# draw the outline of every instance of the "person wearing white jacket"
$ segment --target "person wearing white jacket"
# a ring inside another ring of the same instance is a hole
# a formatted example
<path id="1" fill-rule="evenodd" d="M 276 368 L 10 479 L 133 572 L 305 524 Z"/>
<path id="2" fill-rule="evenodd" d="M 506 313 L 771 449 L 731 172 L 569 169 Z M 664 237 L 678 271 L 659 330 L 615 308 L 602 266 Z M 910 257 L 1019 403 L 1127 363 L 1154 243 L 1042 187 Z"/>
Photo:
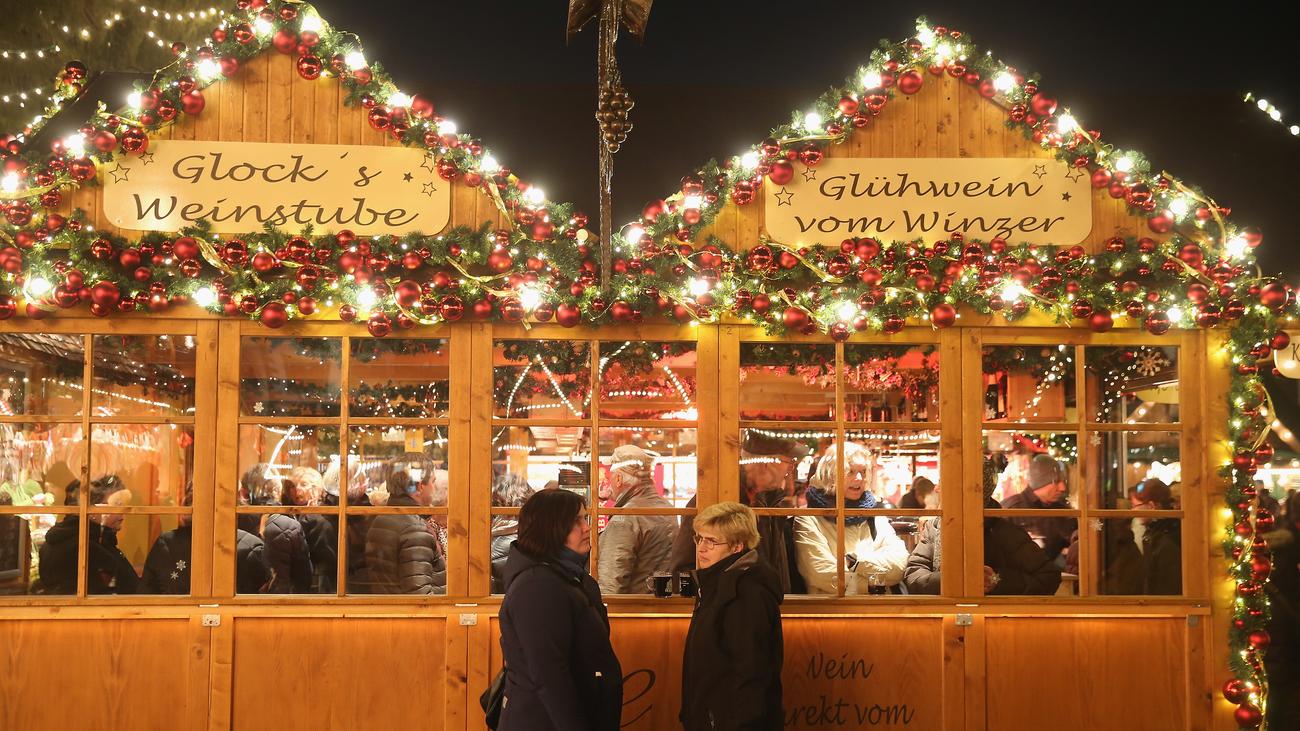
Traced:
<path id="1" fill-rule="evenodd" d="M 871 586 L 886 590 L 901 581 L 909 553 L 885 517 L 848 515 L 845 521 L 845 595 L 866 594 Z M 837 594 L 839 588 L 836 521 L 834 517 L 800 516 L 794 519 L 794 536 L 797 552 L 798 567 L 810 594 Z M 848 442 L 845 449 L 843 485 L 845 508 L 873 508 L 878 502 L 868 488 L 874 475 L 875 463 L 870 451 L 860 444 Z M 835 474 L 837 460 L 836 447 L 832 447 L 820 460 L 807 492 L 808 508 L 833 508 L 836 493 Z"/>

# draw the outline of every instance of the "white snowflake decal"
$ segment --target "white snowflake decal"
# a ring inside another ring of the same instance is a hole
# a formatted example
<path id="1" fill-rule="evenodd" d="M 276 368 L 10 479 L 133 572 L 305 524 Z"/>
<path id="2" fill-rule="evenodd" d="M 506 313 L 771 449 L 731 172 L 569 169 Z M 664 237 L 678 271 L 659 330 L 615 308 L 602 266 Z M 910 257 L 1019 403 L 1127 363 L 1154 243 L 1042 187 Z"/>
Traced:
<path id="1" fill-rule="evenodd" d="M 179 573 L 175 571 L 171 572 L 170 577 L 173 580 L 177 580 L 179 577 Z"/>
<path id="2" fill-rule="evenodd" d="M 1089 437 L 1089 441 L 1092 446 L 1097 446 L 1101 445 L 1102 441 L 1102 437 L 1099 433 L 1093 432 Z"/>
<path id="3" fill-rule="evenodd" d="M 257 414 L 263 413 L 265 409 L 265 405 L 262 401 L 254 402 L 253 411 Z"/>
<path id="4" fill-rule="evenodd" d="M 183 572 L 187 567 L 187 562 L 184 560 L 178 560 L 176 563 L 176 569 Z"/>
<path id="5" fill-rule="evenodd" d="M 1103 530 L 1103 523 L 1101 519 L 1092 519 L 1090 522 L 1091 529 L 1095 532 L 1099 532 Z"/>
<path id="6" fill-rule="evenodd" d="M 1150 377 L 1155 375 L 1165 368 L 1169 363 L 1161 352 L 1153 349 L 1145 349 L 1138 357 L 1135 365 L 1135 369 L 1138 374 L 1145 377 Z"/>

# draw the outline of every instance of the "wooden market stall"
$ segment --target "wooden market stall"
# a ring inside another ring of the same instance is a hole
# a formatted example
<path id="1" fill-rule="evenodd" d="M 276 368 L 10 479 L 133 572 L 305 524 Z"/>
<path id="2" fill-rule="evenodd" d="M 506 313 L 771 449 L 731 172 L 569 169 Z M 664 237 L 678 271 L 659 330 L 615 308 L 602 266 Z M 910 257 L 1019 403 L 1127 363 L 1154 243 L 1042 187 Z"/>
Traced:
<path id="1" fill-rule="evenodd" d="M 7 728 L 483 728 L 476 699 L 500 664 L 491 551 L 518 509 L 495 485 L 508 472 L 538 490 L 552 481 L 590 496 L 598 525 L 625 511 L 602 501 L 601 488 L 614 447 L 632 443 L 659 454 L 654 477 L 669 507 L 631 511 L 688 517 L 700 505 L 741 498 L 748 465 L 780 462 L 788 500 L 759 511 L 766 516 L 823 515 L 842 528 L 857 513 L 809 508 L 798 500 L 816 460 L 832 445 L 858 442 L 874 454 L 876 508 L 912 547 L 918 522 L 940 520 L 945 557 L 940 594 L 789 595 L 784 605 L 787 727 L 944 729 L 1079 728 L 1207 729 L 1231 727 L 1232 708 L 1216 697 L 1226 673 L 1232 588 L 1221 546 L 1233 351 L 1224 332 L 1182 325 L 1159 336 L 1116 311 L 1112 328 L 1050 319 L 1039 306 L 1008 324 L 1005 313 L 1050 295 L 1027 286 L 999 293 L 1006 311 L 961 307 L 961 319 L 845 328 L 873 310 L 859 300 L 836 336 L 767 330 L 747 317 L 601 317 L 585 293 L 578 327 L 551 303 L 518 319 L 501 307 L 448 315 L 444 294 L 420 290 L 407 303 L 437 324 L 393 320 L 369 329 L 351 276 L 339 287 L 299 288 L 257 321 L 182 302 L 99 318 L 77 304 L 50 317 L 38 309 L 0 323 L 0 434 L 4 487 L 27 498 L 0 506 L 0 558 L 0 648 L 0 726 Z M 340 251 L 398 251 L 386 236 L 441 232 L 458 241 L 527 228 L 481 155 L 447 127 L 431 132 L 438 159 L 394 138 L 394 121 L 430 129 L 427 116 L 375 118 L 374 110 L 346 103 L 363 62 L 315 61 L 269 48 L 270 32 L 256 29 L 235 70 L 200 90 L 204 104 L 151 134 L 145 156 L 116 153 L 96 165 L 100 185 L 69 189 L 53 211 L 105 235 L 138 239 L 146 230 L 180 231 L 188 202 L 216 227 L 198 236 L 200 277 L 253 267 L 268 280 L 308 269 L 325 278 Z M 751 203 L 724 196 L 686 240 L 702 247 L 714 237 L 744 256 L 812 258 L 800 246 L 854 239 L 945 241 L 961 266 L 956 217 L 965 217 L 970 242 L 1004 237 L 1083 247 L 1070 261 L 1106 255 L 1116 237 L 1160 263 L 1176 228 L 1158 234 L 1125 200 L 1005 122 L 1005 97 L 942 69 L 911 88 L 904 69 L 876 68 L 898 80 L 859 129 L 778 184 L 773 164 Z M 1035 510 L 988 508 L 982 501 L 983 459 L 996 453 L 1007 459 L 993 497 L 1005 500 L 1023 491 L 1034 455 L 1049 454 L 1062 467 L 1068 491 L 1053 513 L 1076 555 L 1053 596 L 985 595 L 984 518 L 1041 519 Z M 609 596 L 615 646 L 628 676 L 624 722 L 628 728 L 673 729 L 690 600 L 652 596 Z M 230 239 L 261 227 L 217 206 L 223 182 L 252 203 L 296 202 L 284 185 L 360 202 L 364 185 L 389 186 L 360 204 L 350 225 L 318 225 L 296 265 L 286 237 L 231 258 Z M 283 513 L 315 516 L 335 531 L 304 590 L 241 592 L 241 540 Z M 368 527 L 392 515 L 423 517 L 445 547 L 445 576 L 433 595 L 382 594 L 366 565 Z M 138 572 L 161 533 L 192 523 L 192 554 L 168 573 L 188 572 L 187 593 L 94 594 L 105 577 L 87 574 L 90 532 L 110 518 L 119 521 L 118 545 Z M 1108 543 L 1139 517 L 1176 521 L 1181 538 L 1173 593 L 1143 593 L 1118 582 Z M 409 276 L 461 278 L 462 293 L 506 288 L 479 268 L 446 265 L 433 255 L 339 266 L 399 289 Z M 440 473 L 431 501 L 412 507 L 385 505 L 386 464 L 417 459 Z M 1006 176 L 1041 195 L 1021 214 L 1004 213 L 995 190 L 921 190 L 955 169 L 969 178 Z M 79 518 L 78 571 L 62 593 L 39 551 L 58 521 Z M 875 181 L 916 186 L 892 230 L 852 196 Z M 309 500 L 248 482 L 248 471 L 292 482 L 307 467 L 320 479 Z M 1134 486 L 1153 476 L 1174 487 L 1176 501 L 1133 510 Z M 129 263 L 177 273 L 180 241 Z M 309 177 L 347 154 L 360 178 L 318 184 Z M 939 486 L 922 508 L 894 508 L 920 476 Z M 131 498 L 94 501 L 90 482 L 113 473 Z M 500 247 L 480 251 L 472 264 L 520 274 Z M 346 228 L 357 234 L 315 259 L 321 235 Z M 174 194 L 168 226 L 123 225 L 160 213 Z M 573 220 L 554 250 L 586 245 Z M 305 17 L 273 20 L 303 34 Z M 341 321 L 339 307 L 362 309 L 357 321 Z M 363 206 L 390 206 L 361 223 Z M 930 210 L 948 221 L 913 225 Z M 107 266 L 127 266 L 115 244 Z M 451 180 L 438 161 L 462 165 Z M 318 19 L 322 43 L 337 42 Z"/>

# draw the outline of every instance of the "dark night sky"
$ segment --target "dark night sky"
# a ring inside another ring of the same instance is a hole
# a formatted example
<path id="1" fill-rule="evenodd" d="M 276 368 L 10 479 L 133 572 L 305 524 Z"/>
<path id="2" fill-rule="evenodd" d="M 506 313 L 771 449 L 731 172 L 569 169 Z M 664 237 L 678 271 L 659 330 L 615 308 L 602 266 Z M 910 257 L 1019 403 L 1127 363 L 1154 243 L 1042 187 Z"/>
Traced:
<path id="1" fill-rule="evenodd" d="M 1190 13 L 1195 4 L 937 3 L 922 5 L 812 0 L 788 3 L 658 1 L 652 14 L 644 47 L 624 36 L 619 43 L 624 82 L 636 101 L 631 137 L 615 160 L 615 223 L 631 220 L 646 201 L 674 191 L 678 180 L 702 161 L 738 153 L 865 61 L 880 38 L 899 40 L 911 35 L 917 14 L 966 32 L 977 45 L 1023 70 L 1042 74 L 1043 86 L 1085 123 L 1119 146 L 1144 151 L 1153 163 L 1205 188 L 1241 222 L 1260 226 L 1266 235 L 1260 261 L 1266 271 L 1283 271 L 1300 282 L 1295 242 L 1293 174 L 1300 162 L 1300 140 L 1239 98 L 1248 89 L 1271 100 L 1300 124 L 1300 86 L 1290 54 L 1291 32 L 1263 2 L 1217 5 L 1214 15 Z M 564 45 L 565 3 L 556 0 L 448 2 L 316 0 L 317 9 L 335 25 L 358 33 L 369 57 L 386 65 L 404 91 L 430 94 L 439 111 L 484 140 L 502 162 L 545 189 L 551 199 L 573 201 L 596 220 L 596 158 L 594 109 L 595 27 L 587 27 L 570 48 Z"/>

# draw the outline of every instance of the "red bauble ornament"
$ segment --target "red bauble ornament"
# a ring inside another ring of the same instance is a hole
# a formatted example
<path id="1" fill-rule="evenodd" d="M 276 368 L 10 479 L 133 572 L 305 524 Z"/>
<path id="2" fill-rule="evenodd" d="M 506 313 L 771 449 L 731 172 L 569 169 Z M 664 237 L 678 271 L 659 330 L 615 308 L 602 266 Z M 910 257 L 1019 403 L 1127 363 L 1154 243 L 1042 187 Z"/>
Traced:
<path id="1" fill-rule="evenodd" d="M 800 308 L 791 306 L 786 308 L 782 315 L 782 321 L 786 328 L 790 330 L 796 331 L 804 327 L 809 321 L 809 316 L 807 312 Z"/>
<path id="2" fill-rule="evenodd" d="M 906 95 L 913 95 L 920 91 L 924 82 L 924 77 L 917 69 L 908 69 L 898 76 L 896 87 L 901 92 Z"/>
<path id="3" fill-rule="evenodd" d="M 206 102 L 202 93 L 196 89 L 181 95 L 180 99 L 181 109 L 186 115 L 198 115 L 204 110 Z"/>
<path id="4" fill-rule="evenodd" d="M 17 308 L 17 304 L 13 297 L 8 295 L 0 294 L 0 320 L 6 320 L 11 318 L 16 314 Z"/>
<path id="5" fill-rule="evenodd" d="M 384 337 L 388 335 L 392 332 L 393 325 L 392 321 L 386 313 L 380 311 L 372 314 L 367 323 L 367 331 L 374 337 Z"/>
<path id="6" fill-rule="evenodd" d="M 1111 330 L 1114 326 L 1113 317 L 1110 311 L 1104 308 L 1095 308 L 1089 317 L 1089 326 L 1094 332 L 1103 333 Z"/>
<path id="7" fill-rule="evenodd" d="M 824 153 L 815 143 L 809 142 L 800 149 L 798 155 L 801 162 L 810 167 L 815 166 L 822 161 L 824 157 Z"/>
<path id="8" fill-rule="evenodd" d="M 83 182 L 93 179 L 96 175 L 96 167 L 94 161 L 87 157 L 80 157 L 69 162 L 67 167 L 69 175 L 75 180 Z"/>
<path id="9" fill-rule="evenodd" d="M 287 29 L 281 29 L 273 35 L 271 43 L 274 48 L 281 53 L 286 54 L 290 54 L 296 51 L 299 44 L 299 40 L 296 33 Z"/>
<path id="10" fill-rule="evenodd" d="M 338 315 L 340 320 L 346 322 L 351 322 L 355 320 L 357 316 L 357 311 L 354 305 L 348 304 L 344 304 L 339 307 Z"/>
<path id="11" fill-rule="evenodd" d="M 297 306 L 298 310 L 304 315 L 311 315 L 315 313 L 317 309 L 317 303 L 315 299 L 309 296 L 303 296 L 298 299 Z"/>
<path id="12" fill-rule="evenodd" d="M 118 143 L 117 137 L 111 132 L 107 130 L 101 130 L 96 132 L 93 138 L 93 145 L 98 152 L 105 153 L 110 153 L 116 150 Z"/>
<path id="13" fill-rule="evenodd" d="M 835 322 L 830 327 L 828 331 L 831 338 L 836 342 L 843 342 L 849 338 L 853 331 L 849 324 L 842 322 Z"/>
<path id="14" fill-rule="evenodd" d="M 887 334 L 895 334 L 902 331 L 905 325 L 905 319 L 897 315 L 890 315 L 883 320 L 882 327 L 882 331 Z"/>
<path id="15" fill-rule="evenodd" d="M 792 181 L 795 172 L 792 164 L 786 160 L 778 160 L 772 164 L 771 169 L 768 174 L 768 179 L 775 185 L 785 185 Z"/>
<path id="16" fill-rule="evenodd" d="M 116 306 L 121 297 L 120 291 L 115 283 L 106 281 L 101 281 L 93 286 L 90 291 L 91 298 L 92 302 L 106 308 Z"/>
<path id="17" fill-rule="evenodd" d="M 1075 318 L 1082 319 L 1089 318 L 1093 312 L 1093 308 L 1091 302 L 1086 299 L 1077 299 L 1072 305 L 1072 313 Z"/>
<path id="18" fill-rule="evenodd" d="M 300 57 L 296 63 L 296 69 L 298 73 L 303 79 L 310 80 L 314 80 L 320 77 L 324 67 L 322 60 L 316 55 L 309 54 Z"/>
<path id="19" fill-rule="evenodd" d="M 149 139 L 145 132 L 139 128 L 132 128 L 121 135 L 121 145 L 124 152 L 131 154 L 140 154 L 147 150 Z"/>
<path id="20" fill-rule="evenodd" d="M 1263 717 L 1260 709 L 1248 703 L 1239 706 L 1234 712 L 1234 719 L 1241 728 L 1256 728 L 1262 723 Z"/>
<path id="21" fill-rule="evenodd" d="M 252 257 L 252 267 L 258 274 L 265 274 L 274 270 L 280 266 L 280 263 L 274 255 L 266 252 L 259 252 Z"/>
<path id="22" fill-rule="evenodd" d="M 458 321 L 464 314 L 465 308 L 463 302 L 459 296 L 450 295 L 443 298 L 439 305 L 439 310 L 443 319 L 449 321 Z"/>
<path id="23" fill-rule="evenodd" d="M 371 127 L 376 130 L 382 130 L 387 129 L 392 120 L 390 112 L 386 106 L 380 105 L 376 105 L 370 109 L 367 119 Z"/>
<path id="24" fill-rule="evenodd" d="M 231 78 L 238 73 L 239 66 L 239 62 L 237 58 L 226 56 L 218 58 L 218 63 L 220 67 L 221 74 L 227 78 Z"/>
<path id="25" fill-rule="evenodd" d="M 1274 281 L 1261 288 L 1259 296 L 1261 304 L 1273 310 L 1280 310 L 1286 303 L 1288 299 L 1288 291 L 1286 285 L 1280 282 Z"/>
<path id="26" fill-rule="evenodd" d="M 1205 303 L 1197 307 L 1197 312 L 1195 316 L 1195 320 L 1198 326 L 1205 328 L 1211 328 L 1216 326 L 1222 321 L 1222 313 L 1221 309 L 1218 305 L 1211 303 Z"/>
<path id="27" fill-rule="evenodd" d="M 1161 210 L 1152 215 L 1148 220 L 1148 226 L 1151 231 L 1158 234 L 1168 233 L 1174 228 L 1175 222 L 1173 215 L 1169 210 Z"/>
<path id="28" fill-rule="evenodd" d="M 287 311 L 283 302 L 273 301 L 268 303 L 262 308 L 259 319 L 262 324 L 270 328 L 278 328 L 287 323 L 288 319 Z"/>
<path id="29" fill-rule="evenodd" d="M 957 310 L 953 305 L 946 303 L 941 303 L 931 310 L 930 317 L 932 325 L 937 328 L 946 328 L 952 326 L 955 322 L 957 318 Z"/>
<path id="30" fill-rule="evenodd" d="M 565 327 L 573 327 L 579 324 L 581 320 L 581 310 L 575 305 L 566 303 L 560 305 L 556 308 L 555 317 L 557 323 Z"/>
<path id="31" fill-rule="evenodd" d="M 395 301 L 403 308 L 410 308 L 415 305 L 422 293 L 420 285 L 416 282 L 412 280 L 403 280 L 396 285 L 393 291 Z"/>
<path id="32" fill-rule="evenodd" d="M 1048 117 L 1055 113 L 1057 106 L 1057 101 L 1041 92 L 1037 92 L 1032 97 L 1030 103 L 1030 109 L 1035 116 L 1042 117 Z"/>
<path id="33" fill-rule="evenodd" d="M 522 321 L 527 314 L 522 304 L 518 299 L 511 297 L 500 301 L 499 306 L 499 310 L 504 321 L 512 323 L 516 323 Z"/>
<path id="34" fill-rule="evenodd" d="M 513 265 L 513 260 L 509 252 L 503 249 L 497 249 L 488 255 L 487 262 L 488 266 L 494 273 L 503 273 L 509 271 Z"/>
<path id="35" fill-rule="evenodd" d="M 1157 335 L 1161 335 L 1165 333 L 1170 329 L 1171 325 L 1167 312 L 1160 310 L 1156 310 L 1147 315 L 1144 322 L 1145 328 L 1151 333 Z"/>
<path id="36" fill-rule="evenodd" d="M 1222 694 L 1225 699 L 1234 704 L 1239 704 L 1248 699 L 1249 694 L 1249 690 L 1245 682 L 1239 679 L 1234 678 L 1225 682 L 1222 688 Z"/>

